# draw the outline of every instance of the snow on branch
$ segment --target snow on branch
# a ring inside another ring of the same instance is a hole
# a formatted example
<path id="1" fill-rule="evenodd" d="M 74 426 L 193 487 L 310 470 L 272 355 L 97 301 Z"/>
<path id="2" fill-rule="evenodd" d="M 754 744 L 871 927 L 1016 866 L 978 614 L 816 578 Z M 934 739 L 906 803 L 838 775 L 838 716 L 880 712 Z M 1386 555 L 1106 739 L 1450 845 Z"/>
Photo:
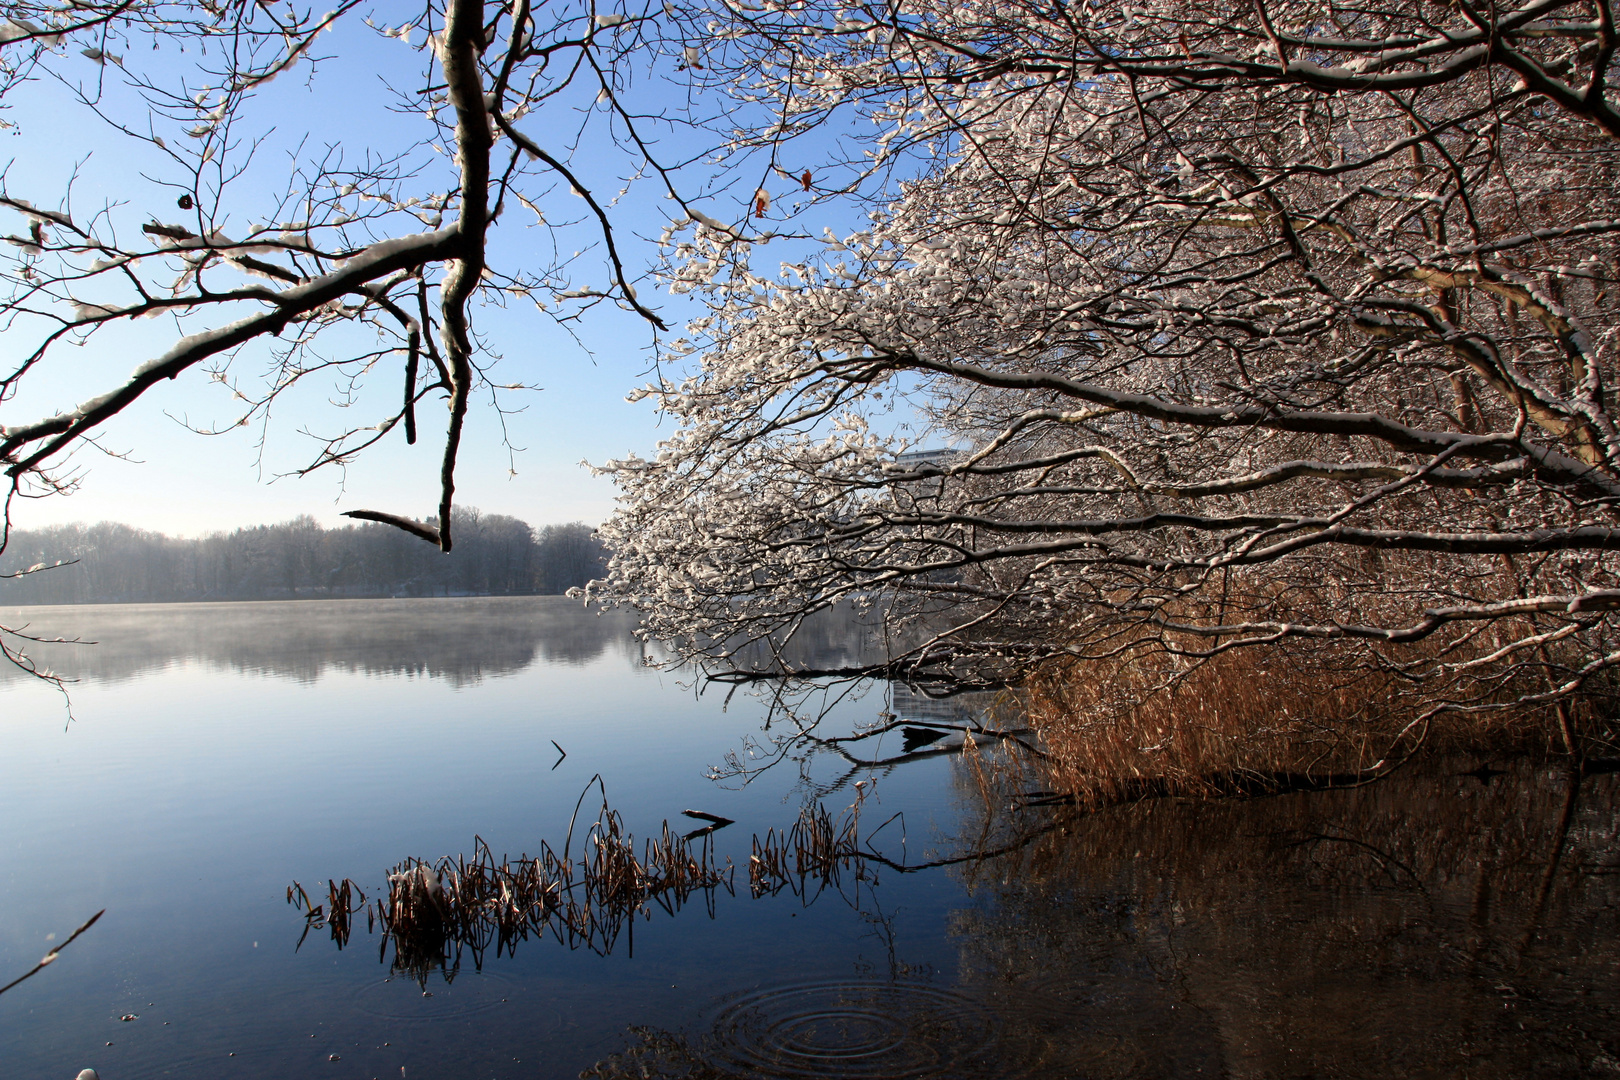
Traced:
<path id="1" fill-rule="evenodd" d="M 672 248 L 668 279 L 708 307 L 665 358 L 665 378 L 643 390 L 674 426 L 656 453 L 601 464 L 622 490 L 621 512 L 603 531 L 615 560 L 592 594 L 638 605 L 653 636 L 693 659 L 799 633 L 809 613 L 848 603 L 880 613 L 893 650 L 882 671 L 1014 680 L 1049 658 L 1161 655 L 1189 665 L 1216 652 L 1326 637 L 1467 709 L 1513 700 L 1544 705 L 1610 676 L 1582 659 L 1614 653 L 1620 565 L 1620 427 L 1613 409 L 1620 273 L 1613 247 L 1620 122 L 1611 100 L 1613 20 L 1609 4 L 1550 0 L 1444 10 L 1406 0 L 1375 10 L 1320 2 L 1095 4 L 1061 11 L 1015 0 L 989 8 L 939 3 L 895 5 L 874 19 L 816 2 L 719 18 L 704 70 L 716 82 L 758 72 L 735 97 L 772 103 L 779 125 L 737 137 L 787 161 L 803 135 L 857 117 L 871 132 L 805 168 L 829 202 L 851 199 L 867 223 L 763 272 L 768 239 L 704 228 Z"/>

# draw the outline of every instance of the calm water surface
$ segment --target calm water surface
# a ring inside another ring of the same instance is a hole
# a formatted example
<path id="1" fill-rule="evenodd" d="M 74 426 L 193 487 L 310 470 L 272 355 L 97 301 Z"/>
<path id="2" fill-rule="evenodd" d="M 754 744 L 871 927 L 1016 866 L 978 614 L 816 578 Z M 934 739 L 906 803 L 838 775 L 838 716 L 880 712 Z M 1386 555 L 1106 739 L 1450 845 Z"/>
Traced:
<path id="1" fill-rule="evenodd" d="M 95 910 L 108 913 L 43 972 L 0 997 L 0 1078 L 68 1078 L 91 1066 L 106 1080 L 158 1077 L 462 1078 L 672 1076 L 1031 1077 L 1620 1076 L 1620 844 L 1614 775 L 1571 780 L 1548 764 L 1440 763 L 1367 789 L 1209 805 L 1162 802 L 1089 815 L 1008 811 L 1008 792 L 955 752 L 913 754 L 901 731 L 842 745 L 773 742 L 788 726 L 763 692 L 695 693 L 689 681 L 647 667 L 625 617 L 599 616 L 560 600 L 528 598 L 43 609 L 0 613 L 8 623 L 99 639 L 98 646 L 37 650 L 76 682 L 70 707 L 49 687 L 0 673 L 0 983 L 25 970 Z M 738 865 L 736 885 L 670 913 L 657 906 L 599 951 L 538 937 L 431 974 L 425 986 L 392 971 L 393 952 L 359 920 L 344 949 L 285 903 L 287 885 L 350 878 L 373 896 L 399 861 L 468 852 L 480 836 L 497 856 L 560 846 L 577 802 L 594 775 L 638 839 L 694 808 L 736 820 L 713 836 L 717 859 Z M 819 802 L 837 816 L 857 798 L 868 826 L 904 814 L 869 842 L 897 867 L 872 863 L 824 889 L 749 895 L 750 841 Z M 878 684 L 825 701 L 819 736 L 847 735 L 890 714 L 916 722 L 960 721 L 972 711 Z M 800 647 L 832 666 L 861 646 L 852 627 L 832 627 Z M 711 771 L 777 761 L 746 784 Z"/>

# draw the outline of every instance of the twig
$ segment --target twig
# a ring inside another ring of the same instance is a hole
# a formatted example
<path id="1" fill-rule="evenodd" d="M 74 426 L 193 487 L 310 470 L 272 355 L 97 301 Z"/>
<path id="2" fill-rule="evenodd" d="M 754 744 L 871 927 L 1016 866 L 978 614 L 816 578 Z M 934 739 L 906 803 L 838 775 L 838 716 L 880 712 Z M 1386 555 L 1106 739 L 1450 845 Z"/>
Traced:
<path id="1" fill-rule="evenodd" d="M 45 955 L 35 967 L 11 982 L 0 988 L 0 994 L 8 991 L 55 961 L 61 951 L 95 923 L 104 914 L 106 909 L 102 909 L 78 928 L 60 945 Z"/>

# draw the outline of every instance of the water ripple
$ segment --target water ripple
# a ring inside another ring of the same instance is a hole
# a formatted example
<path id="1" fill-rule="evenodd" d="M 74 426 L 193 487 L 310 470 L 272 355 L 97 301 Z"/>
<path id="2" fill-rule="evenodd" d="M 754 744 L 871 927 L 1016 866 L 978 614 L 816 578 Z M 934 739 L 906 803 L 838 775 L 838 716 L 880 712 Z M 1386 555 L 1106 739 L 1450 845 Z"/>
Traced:
<path id="1" fill-rule="evenodd" d="M 922 984 L 838 981 L 797 983 L 767 987 L 725 998 L 716 1006 L 702 1052 L 712 1066 L 724 1073 L 781 1078 L 838 1076 L 863 1080 L 906 1080 L 958 1073 L 973 1062 L 994 1060 L 999 1025 L 993 1014 L 980 1004 L 953 991 Z"/>

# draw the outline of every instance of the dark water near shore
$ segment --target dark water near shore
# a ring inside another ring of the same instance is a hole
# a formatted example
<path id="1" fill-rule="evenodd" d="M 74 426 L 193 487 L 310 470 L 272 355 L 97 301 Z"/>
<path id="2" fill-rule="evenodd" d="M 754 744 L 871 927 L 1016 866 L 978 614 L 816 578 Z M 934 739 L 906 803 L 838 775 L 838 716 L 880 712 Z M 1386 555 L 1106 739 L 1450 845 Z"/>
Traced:
<path id="1" fill-rule="evenodd" d="M 688 679 L 646 668 L 627 621 L 549 598 L 30 609 L 34 631 L 99 638 L 100 646 L 36 650 L 71 676 L 73 721 L 52 689 L 0 672 L 0 985 L 22 972 L 96 909 L 108 914 L 47 969 L 0 997 L 0 1078 L 68 1078 L 91 1066 L 106 1080 L 160 1077 L 504 1078 L 509 1077 L 1414 1077 L 1620 1076 L 1620 823 L 1615 775 L 1572 782 L 1555 763 L 1439 762 L 1363 789 L 1214 804 L 1163 801 L 1088 815 L 1009 812 L 1006 787 L 957 751 L 897 731 L 856 743 L 778 742 L 794 721 L 769 709 L 769 690 L 695 693 Z M 400 859 L 470 852 L 476 834 L 499 856 L 560 845 L 581 793 L 597 774 L 629 831 L 644 838 L 691 807 L 737 821 L 712 835 L 716 857 L 738 865 L 734 889 L 697 895 L 672 915 L 656 904 L 599 952 L 538 936 L 497 957 L 493 947 L 417 985 L 360 919 L 343 949 L 285 903 L 286 885 L 350 878 L 373 896 Z M 825 885 L 751 896 L 747 870 L 752 835 L 790 826 L 807 803 L 841 813 L 859 797 L 873 859 Z M 933 703 L 878 684 L 803 704 L 829 737 L 896 715 L 915 724 L 961 722 L 979 703 Z M 802 646 L 831 668 L 854 657 L 859 634 L 833 626 Z"/>

